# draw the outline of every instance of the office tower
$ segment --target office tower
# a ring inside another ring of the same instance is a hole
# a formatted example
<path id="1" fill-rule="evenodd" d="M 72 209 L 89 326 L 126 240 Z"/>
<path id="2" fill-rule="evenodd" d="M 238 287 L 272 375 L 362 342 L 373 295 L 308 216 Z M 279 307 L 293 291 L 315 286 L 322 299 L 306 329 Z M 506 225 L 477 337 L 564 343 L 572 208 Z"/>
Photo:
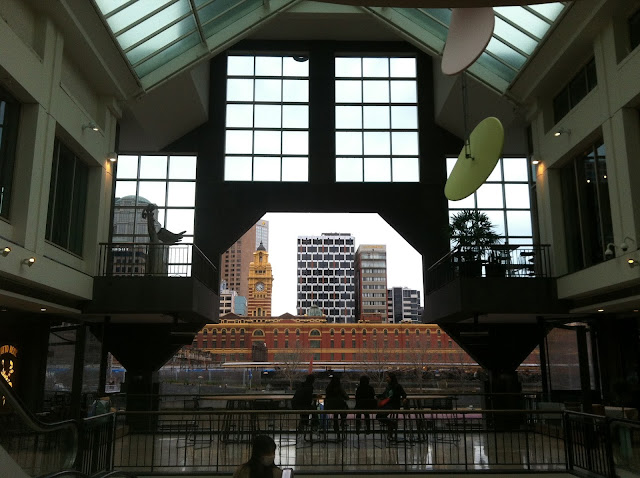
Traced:
<path id="1" fill-rule="evenodd" d="M 403 287 L 393 287 L 388 290 L 388 322 L 393 323 L 398 323 L 402 321 L 421 322 L 422 309 L 420 306 L 420 291 Z"/>
<path id="2" fill-rule="evenodd" d="M 221 317 L 229 313 L 236 313 L 236 300 L 238 296 L 236 291 L 228 289 L 228 287 L 225 281 L 222 281 L 220 286 L 219 307 L 219 316 Z"/>
<path id="3" fill-rule="evenodd" d="M 356 253 L 355 265 L 356 279 L 356 288 L 358 292 L 356 304 L 356 316 L 360 321 L 366 316 L 378 316 L 385 320 L 387 316 L 387 286 L 386 249 L 386 245 L 360 245 Z"/>
<path id="4" fill-rule="evenodd" d="M 297 239 L 297 314 L 304 315 L 311 306 L 317 305 L 327 317 L 327 322 L 346 323 L 355 321 L 355 298 L 354 265 L 355 240 L 353 236 L 347 233 L 324 233 L 320 236 L 302 236 Z"/>
<path id="5" fill-rule="evenodd" d="M 269 250 L 268 241 L 268 237 L 269 225 L 268 221 L 260 220 L 255 224 L 244 234 L 226 251 L 222 254 L 221 263 L 221 280 L 225 280 L 229 289 L 234 290 L 241 296 L 248 297 L 249 292 L 248 287 L 249 265 L 253 259 L 253 254 L 261 243 L 267 251 Z"/>

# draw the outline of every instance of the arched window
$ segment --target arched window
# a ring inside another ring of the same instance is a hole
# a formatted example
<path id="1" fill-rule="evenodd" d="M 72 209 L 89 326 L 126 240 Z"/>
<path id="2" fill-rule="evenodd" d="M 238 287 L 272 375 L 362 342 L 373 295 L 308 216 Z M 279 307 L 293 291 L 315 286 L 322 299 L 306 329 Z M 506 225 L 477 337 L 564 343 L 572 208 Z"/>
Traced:
<path id="1" fill-rule="evenodd" d="M 222 331 L 222 335 L 225 335 L 226 337 L 226 329 L 223 329 Z"/>
<path id="2" fill-rule="evenodd" d="M 439 329 L 437 329 L 437 336 L 440 336 L 441 334 L 441 330 Z"/>
<path id="3" fill-rule="evenodd" d="M 285 329 L 285 336 L 288 337 L 289 335 L 289 329 Z"/>
<path id="4" fill-rule="evenodd" d="M 254 329 L 253 336 L 259 336 L 261 337 L 265 335 L 263 331 L 259 329 L 255 330 Z"/>
<path id="5" fill-rule="evenodd" d="M 209 333 L 208 332 L 206 328 L 202 330 L 202 335 L 205 336 Z"/>
<path id="6" fill-rule="evenodd" d="M 384 335 L 387 336 L 388 334 L 388 330 L 386 329 L 384 329 Z"/>
<path id="7" fill-rule="evenodd" d="M 410 335 L 410 331 L 407 329 L 405 333 L 406 336 L 409 336 Z"/>
<path id="8" fill-rule="evenodd" d="M 278 329 L 274 329 L 273 333 L 274 337 L 277 337 L 278 335 Z"/>
<path id="9" fill-rule="evenodd" d="M 416 336 L 419 336 L 420 334 L 420 330 L 418 329 L 417 328 L 415 332 Z"/>
<path id="10" fill-rule="evenodd" d="M 373 335 L 376 336 L 377 334 L 377 329 L 374 329 L 373 331 Z"/>
<path id="11" fill-rule="evenodd" d="M 315 329 L 313 331 L 312 329 L 309 333 L 310 336 L 321 336 L 321 332 L 319 330 Z"/>
<path id="12" fill-rule="evenodd" d="M 426 333 L 429 338 L 430 336 L 430 330 L 427 330 Z"/>
<path id="13" fill-rule="evenodd" d="M 341 336 L 344 336 L 345 334 L 345 329 L 341 329 Z"/>
<path id="14" fill-rule="evenodd" d="M 362 335 L 365 336 L 367 335 L 367 330 L 365 329 L 362 330 Z"/>
<path id="15" fill-rule="evenodd" d="M 235 328 L 233 329 L 231 329 L 231 335 L 234 335 L 235 337 L 236 332 Z"/>
<path id="16" fill-rule="evenodd" d="M 334 329 L 331 329 L 330 331 L 330 335 L 333 336 L 334 336 L 335 332 Z"/>
<path id="17" fill-rule="evenodd" d="M 297 337 L 300 336 L 300 329 L 296 329 L 296 335 Z"/>
<path id="18" fill-rule="evenodd" d="M 356 335 L 356 330 L 354 329 L 351 330 L 351 335 L 354 336 Z"/>
<path id="19" fill-rule="evenodd" d="M 394 335 L 397 337 L 399 335 L 399 331 L 397 328 L 394 332 Z"/>
<path id="20" fill-rule="evenodd" d="M 217 335 L 217 330 L 215 329 L 213 329 L 212 332 L 213 335 Z"/>

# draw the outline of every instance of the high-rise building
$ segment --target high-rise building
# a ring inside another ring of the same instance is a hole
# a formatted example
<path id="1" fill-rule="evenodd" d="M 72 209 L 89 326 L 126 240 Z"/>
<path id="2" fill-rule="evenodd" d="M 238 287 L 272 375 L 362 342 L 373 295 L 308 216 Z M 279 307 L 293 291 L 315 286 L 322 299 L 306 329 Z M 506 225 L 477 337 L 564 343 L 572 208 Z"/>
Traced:
<path id="1" fill-rule="evenodd" d="M 268 258 L 270 256 L 261 242 L 253 255 L 254 259 L 250 264 L 248 278 L 247 315 L 257 317 L 271 316 L 272 284 L 274 279 L 272 273 L 272 268 Z"/>
<path id="2" fill-rule="evenodd" d="M 238 296 L 236 291 L 228 289 L 227 285 L 225 281 L 221 281 L 220 289 L 219 302 L 219 315 L 220 317 L 229 313 L 237 313 L 235 305 L 236 299 Z"/>
<path id="3" fill-rule="evenodd" d="M 326 316 L 328 322 L 343 323 L 355 322 L 355 297 L 354 264 L 355 238 L 349 233 L 324 233 L 320 236 L 302 236 L 297 239 L 297 313 L 302 316 L 314 305 L 318 306 Z"/>
<path id="4" fill-rule="evenodd" d="M 249 265 L 253 258 L 253 254 L 261 243 L 268 252 L 269 248 L 268 241 L 269 222 L 261 219 L 255 224 L 222 255 L 221 262 L 221 280 L 225 280 L 229 289 L 234 290 L 241 296 L 248 297 L 248 285 Z"/>
<path id="5" fill-rule="evenodd" d="M 356 253 L 355 260 L 355 269 L 357 296 L 356 307 L 356 317 L 360 320 L 367 316 L 379 316 L 384 320 L 387 316 L 387 288 L 386 245 L 360 245 Z"/>
<path id="6" fill-rule="evenodd" d="M 388 290 L 388 323 L 399 323 L 403 321 L 421 322 L 422 309 L 420 306 L 420 291 L 411 289 L 404 287 L 394 287 Z"/>

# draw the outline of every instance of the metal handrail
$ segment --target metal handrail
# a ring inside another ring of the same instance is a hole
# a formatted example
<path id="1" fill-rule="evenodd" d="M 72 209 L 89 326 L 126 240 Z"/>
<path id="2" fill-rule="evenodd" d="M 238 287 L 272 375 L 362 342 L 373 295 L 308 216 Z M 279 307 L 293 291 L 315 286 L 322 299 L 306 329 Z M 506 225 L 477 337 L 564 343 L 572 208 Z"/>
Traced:
<path id="1" fill-rule="evenodd" d="M 78 448 L 78 439 L 79 433 L 77 423 L 72 420 L 68 420 L 52 423 L 45 423 L 41 421 L 29 411 L 22 401 L 15 393 L 12 387 L 6 381 L 0 374 L 0 396 L 4 396 L 7 404 L 11 407 L 12 412 L 16 414 L 27 427 L 32 431 L 36 433 L 50 433 L 62 430 L 71 430 L 72 440 L 71 446 L 65 448 L 66 455 L 63 465 L 64 468 L 72 467 L 76 459 Z"/>

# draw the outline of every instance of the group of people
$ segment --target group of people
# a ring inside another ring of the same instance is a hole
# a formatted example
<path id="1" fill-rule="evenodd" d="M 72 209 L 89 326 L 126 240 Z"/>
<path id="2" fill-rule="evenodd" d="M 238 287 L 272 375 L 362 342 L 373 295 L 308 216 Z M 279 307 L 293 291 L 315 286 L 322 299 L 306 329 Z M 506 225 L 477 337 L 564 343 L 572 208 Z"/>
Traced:
<path id="1" fill-rule="evenodd" d="M 356 390 L 355 397 L 355 409 L 360 410 L 381 409 L 376 418 L 387 426 L 391 435 L 396 422 L 389 417 L 390 410 L 401 408 L 403 402 L 406 398 L 406 393 L 394 374 L 388 372 L 385 376 L 386 388 L 381 394 L 376 394 L 367 376 L 362 376 Z M 242 465 L 235 471 L 233 478 L 283 478 L 283 471 L 275 465 L 276 444 L 270 436 L 260 435 L 254 438 L 251 456 L 247 462 Z M 331 379 L 325 391 L 325 410 L 347 410 L 349 397 L 340 382 L 339 374 L 334 374 Z M 315 401 L 318 397 L 314 394 L 313 385 L 316 377 L 310 373 L 296 391 L 292 400 L 292 409 L 311 411 L 315 409 Z M 371 433 L 371 423 L 370 414 L 366 413 L 356 414 L 356 430 L 360 431 L 362 415 L 364 416 L 366 432 Z M 342 412 L 333 416 L 333 427 L 336 433 L 339 429 L 338 414 L 340 417 L 340 423 L 343 428 L 346 421 L 346 413 Z M 309 413 L 300 414 L 300 427 L 309 426 Z M 318 426 L 318 416 L 314 414 L 310 426 Z"/>
<path id="2" fill-rule="evenodd" d="M 355 392 L 355 409 L 360 410 L 382 409 L 376 418 L 382 423 L 386 425 L 390 431 L 394 428 L 395 421 L 389 418 L 389 413 L 383 410 L 399 409 L 406 398 L 406 393 L 393 372 L 385 375 L 386 389 L 380 394 L 376 394 L 374 389 L 370 384 L 369 376 L 362 376 Z M 347 401 L 349 397 L 341 384 L 339 374 L 333 374 L 325 391 L 324 410 L 348 410 Z M 292 399 L 292 408 L 298 410 L 312 410 L 316 408 L 315 404 L 316 396 L 313 390 L 315 376 L 310 374 L 298 388 Z M 356 414 L 356 431 L 360 432 L 361 428 L 362 416 L 364 416 L 366 433 L 371 433 L 371 419 L 369 413 Z M 347 416 L 346 412 L 333 415 L 333 428 L 337 433 L 340 428 L 344 429 Z M 303 428 L 309 424 L 309 414 L 301 414 L 299 428 Z M 318 415 L 312 415 L 311 427 L 318 426 Z"/>

